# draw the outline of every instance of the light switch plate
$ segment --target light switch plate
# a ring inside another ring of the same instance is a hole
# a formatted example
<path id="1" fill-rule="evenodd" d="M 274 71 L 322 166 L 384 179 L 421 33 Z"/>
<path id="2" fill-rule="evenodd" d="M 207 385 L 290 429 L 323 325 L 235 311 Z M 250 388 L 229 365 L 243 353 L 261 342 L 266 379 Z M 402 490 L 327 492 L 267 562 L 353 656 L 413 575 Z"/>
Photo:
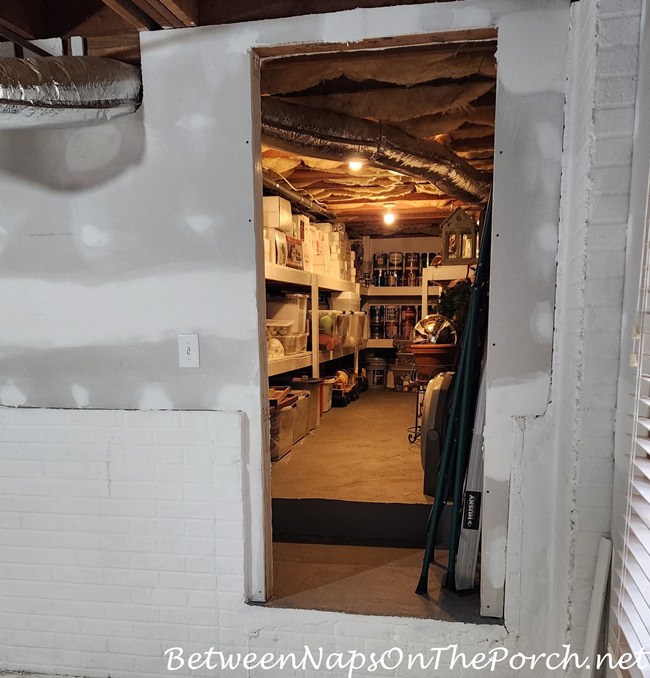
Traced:
<path id="1" fill-rule="evenodd" d="M 198 368 L 200 367 L 198 334 L 188 334 L 186 335 L 178 335 L 179 368 Z"/>

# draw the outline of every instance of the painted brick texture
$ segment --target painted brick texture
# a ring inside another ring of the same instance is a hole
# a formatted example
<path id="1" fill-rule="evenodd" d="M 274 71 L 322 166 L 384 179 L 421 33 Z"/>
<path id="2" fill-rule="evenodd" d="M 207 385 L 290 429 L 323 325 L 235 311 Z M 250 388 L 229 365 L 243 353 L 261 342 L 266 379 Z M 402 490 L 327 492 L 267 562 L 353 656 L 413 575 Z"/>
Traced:
<path id="1" fill-rule="evenodd" d="M 573 546 L 573 571 L 571 577 L 570 641 L 576 647 L 583 647 L 599 537 L 610 532 L 616 396 L 625 251 L 633 145 L 641 4 L 638 0 L 599 0 L 596 26 L 596 59 L 594 107 L 587 136 L 591 138 L 593 163 L 589 174 L 584 296 L 584 315 L 579 392 L 580 401 L 576 433 L 578 442 L 575 472 L 575 542 Z"/>
<path id="2" fill-rule="evenodd" d="M 0 629 L 2 665 L 43 672 L 50 670 L 90 675 L 159 673 L 162 653 L 169 644 L 213 641 L 221 605 L 243 601 L 243 515 L 241 461 L 241 419 L 239 413 L 207 412 L 133 412 L 0 409 Z"/>

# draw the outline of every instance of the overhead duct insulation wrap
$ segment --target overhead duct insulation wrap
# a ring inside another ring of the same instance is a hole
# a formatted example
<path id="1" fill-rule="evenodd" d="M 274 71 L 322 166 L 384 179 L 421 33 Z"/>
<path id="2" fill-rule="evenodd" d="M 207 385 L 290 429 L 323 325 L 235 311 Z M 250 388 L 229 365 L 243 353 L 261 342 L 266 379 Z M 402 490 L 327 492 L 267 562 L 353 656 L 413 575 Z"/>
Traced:
<path id="1" fill-rule="evenodd" d="M 62 57 L 14 58 L 0 58 L 0 129 L 10 129 L 32 127 L 63 127 L 97 123 L 135 112 L 140 105 L 142 87 L 140 71 L 137 67 L 107 58 L 63 56 Z"/>
<path id="2" fill-rule="evenodd" d="M 428 180 L 447 194 L 466 202 L 475 203 L 487 200 L 491 184 L 484 176 L 461 158 L 439 143 L 415 138 L 396 128 L 372 121 L 323 110 L 318 110 L 265 97 L 262 101 L 262 138 L 265 143 L 285 151 L 327 159 L 345 161 L 351 158 L 363 159 L 373 166 Z"/>

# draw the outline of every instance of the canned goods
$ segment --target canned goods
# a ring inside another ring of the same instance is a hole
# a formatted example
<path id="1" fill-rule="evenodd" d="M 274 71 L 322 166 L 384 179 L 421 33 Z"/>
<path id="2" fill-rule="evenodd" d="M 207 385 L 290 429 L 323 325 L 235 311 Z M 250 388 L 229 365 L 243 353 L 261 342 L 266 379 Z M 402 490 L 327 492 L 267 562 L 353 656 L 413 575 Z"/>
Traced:
<path id="1" fill-rule="evenodd" d="M 401 336 L 405 339 L 410 339 L 415 326 L 416 318 L 416 307 L 412 305 L 406 305 L 401 307 Z"/>
<path id="2" fill-rule="evenodd" d="M 420 253 L 416 252 L 409 252 L 404 254 L 404 267 L 406 270 L 411 269 L 416 269 L 416 270 L 420 268 Z"/>
<path id="3" fill-rule="evenodd" d="M 388 254 L 384 252 L 385 253 L 375 253 L 373 256 L 373 267 L 376 269 L 386 269 L 388 266 Z"/>
<path id="4" fill-rule="evenodd" d="M 387 269 L 375 269 L 373 273 L 373 282 L 375 286 L 379 287 L 383 287 L 388 286 L 388 273 Z"/>
<path id="5" fill-rule="evenodd" d="M 413 270 L 405 270 L 403 278 L 404 285 L 409 286 L 416 286 L 418 283 L 418 278 L 422 279 L 420 277 L 417 269 Z"/>
<path id="6" fill-rule="evenodd" d="M 370 323 L 370 339 L 381 339 L 385 338 L 385 328 L 384 323 Z"/>
<path id="7" fill-rule="evenodd" d="M 382 305 L 371 305 L 369 311 L 370 323 L 383 323 L 385 318 L 385 307 Z"/>
<path id="8" fill-rule="evenodd" d="M 400 319 L 401 307 L 400 305 L 387 305 L 384 307 L 384 319 L 387 321 L 392 321 L 399 322 Z"/>
<path id="9" fill-rule="evenodd" d="M 396 268 L 401 269 L 403 266 L 404 258 L 404 254 L 401 252 L 390 252 L 388 256 L 388 268 Z"/>
<path id="10" fill-rule="evenodd" d="M 385 326 L 385 338 L 390 339 L 399 338 L 399 321 L 386 321 Z"/>

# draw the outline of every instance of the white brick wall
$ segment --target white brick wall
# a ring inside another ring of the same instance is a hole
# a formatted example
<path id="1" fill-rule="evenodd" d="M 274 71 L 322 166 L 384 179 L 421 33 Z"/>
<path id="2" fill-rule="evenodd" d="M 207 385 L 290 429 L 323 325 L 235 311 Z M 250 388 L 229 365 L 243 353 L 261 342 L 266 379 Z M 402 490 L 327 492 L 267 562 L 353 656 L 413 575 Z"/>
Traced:
<path id="1" fill-rule="evenodd" d="M 577 12 L 583 17 L 596 8 L 596 45 L 591 57 L 595 59 L 595 86 L 593 111 L 588 111 L 588 95 L 581 115 L 585 126 L 578 132 L 593 160 L 585 166 L 586 173 L 569 190 L 586 190 L 586 218 L 582 226 L 575 220 L 567 226 L 584 230 L 584 257 L 580 268 L 586 274 L 581 287 L 583 320 L 575 339 L 577 346 L 575 373 L 576 394 L 573 467 L 571 473 L 575 494 L 571 522 L 572 537 L 569 588 L 570 603 L 568 640 L 577 648 L 583 646 L 599 539 L 610 532 L 616 395 L 625 256 L 633 143 L 641 4 L 640 0 L 601 0 Z M 579 71 L 589 70 L 581 63 Z"/>
<path id="2" fill-rule="evenodd" d="M 44 672 L 53 670 L 92 676 L 161 674 L 161 654 L 169 644 L 213 643 L 220 608 L 243 602 L 243 511 L 241 458 L 241 414 L 214 412 L 134 412 L 1 409 L 0 419 L 0 666 Z"/>

